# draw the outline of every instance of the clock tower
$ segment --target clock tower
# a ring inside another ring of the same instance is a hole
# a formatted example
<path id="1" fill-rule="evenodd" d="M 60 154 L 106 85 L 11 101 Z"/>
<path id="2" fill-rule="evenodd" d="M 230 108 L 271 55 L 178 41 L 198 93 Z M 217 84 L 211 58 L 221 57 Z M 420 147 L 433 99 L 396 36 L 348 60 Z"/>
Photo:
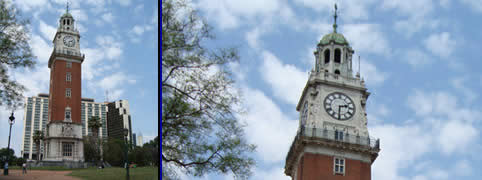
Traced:
<path id="1" fill-rule="evenodd" d="M 84 55 L 80 51 L 79 41 L 80 37 L 79 32 L 75 26 L 75 20 L 69 12 L 68 5 L 66 12 L 60 17 L 59 26 L 53 40 L 54 48 L 48 62 L 48 66 L 50 69 L 50 79 L 48 119 L 44 142 L 46 154 L 44 158 L 44 163 L 52 163 L 49 165 L 55 165 L 75 167 L 82 166 L 84 159 L 82 137 L 81 112 L 81 65 L 84 59 Z"/>
<path id="2" fill-rule="evenodd" d="M 335 10 L 333 32 L 324 36 L 318 44 L 314 54 L 316 61 L 315 65 L 304 88 L 296 109 L 300 113 L 299 128 L 294 140 L 287 155 L 285 167 L 285 174 L 295 180 L 314 179 L 357 180 L 371 180 L 371 165 L 377 157 L 380 150 L 379 141 L 371 138 L 367 128 L 366 102 L 369 95 L 363 79 L 357 74 L 353 77 L 352 60 L 353 50 L 343 35 L 337 32 L 337 8 L 335 3 Z"/>

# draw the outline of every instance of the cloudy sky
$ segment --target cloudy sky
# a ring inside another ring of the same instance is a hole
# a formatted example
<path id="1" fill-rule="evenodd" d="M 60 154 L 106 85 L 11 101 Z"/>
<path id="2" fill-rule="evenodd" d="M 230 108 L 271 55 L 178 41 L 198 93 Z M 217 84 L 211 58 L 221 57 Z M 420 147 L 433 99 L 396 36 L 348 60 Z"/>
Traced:
<path id="1" fill-rule="evenodd" d="M 70 11 L 76 21 L 76 25 L 81 35 L 80 43 L 81 47 L 81 52 L 85 54 L 85 59 L 82 65 L 82 96 L 88 98 L 94 98 L 96 102 L 105 102 L 107 90 L 110 101 L 123 99 L 129 101 L 133 129 L 134 133 L 142 133 L 145 142 L 158 135 L 158 14 L 158 1 L 128 0 L 90 0 L 82 1 L 70 0 L 71 4 Z M 24 96 L 33 96 L 39 93 L 48 93 L 50 69 L 46 66 L 53 48 L 52 40 L 56 32 L 60 16 L 65 12 L 67 0 L 6 0 L 15 5 L 20 12 L 22 19 L 30 19 L 30 43 L 38 65 L 33 69 L 19 69 L 11 73 L 14 78 L 28 88 Z M 16 155 L 19 156 L 23 129 L 23 108 L 15 111 L 16 122 L 12 128 L 11 146 L 15 151 Z M 0 106 L 0 147 L 7 147 L 8 127 L 7 120 L 11 112 Z"/>
<path id="2" fill-rule="evenodd" d="M 361 73 L 371 94 L 367 106 L 370 135 L 381 139 L 381 152 L 372 167 L 372 177 L 376 180 L 482 179 L 482 163 L 480 130 L 482 109 L 480 93 L 482 86 L 482 45 L 482 32 L 482 1 L 476 0 L 338 0 L 339 14 L 338 29 L 347 39 L 355 51 L 354 57 L 361 56 Z M 254 156 L 258 162 L 252 179 L 288 179 L 283 173 L 286 154 L 298 127 L 298 114 L 295 107 L 315 60 L 313 54 L 316 45 L 322 36 L 332 31 L 334 0 L 251 0 L 235 1 L 213 0 L 191 0 L 192 4 L 214 29 L 217 39 L 206 44 L 212 47 L 234 46 L 240 48 L 241 62 L 231 66 L 236 77 L 237 85 L 242 89 L 248 113 L 242 119 L 249 124 L 245 129 L 249 142 L 259 145 Z M 230 179 L 230 176 L 210 175 L 205 179 Z"/>

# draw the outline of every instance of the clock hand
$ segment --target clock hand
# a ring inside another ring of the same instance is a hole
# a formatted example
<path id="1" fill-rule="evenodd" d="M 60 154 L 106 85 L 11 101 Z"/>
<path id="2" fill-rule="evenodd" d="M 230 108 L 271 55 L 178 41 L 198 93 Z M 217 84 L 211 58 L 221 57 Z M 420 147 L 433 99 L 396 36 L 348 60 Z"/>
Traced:
<path id="1" fill-rule="evenodd" d="M 346 105 L 339 105 L 338 116 L 338 120 L 342 119 L 341 118 L 340 114 L 341 110 L 341 107 L 347 108 L 349 106 L 345 104 Z"/>

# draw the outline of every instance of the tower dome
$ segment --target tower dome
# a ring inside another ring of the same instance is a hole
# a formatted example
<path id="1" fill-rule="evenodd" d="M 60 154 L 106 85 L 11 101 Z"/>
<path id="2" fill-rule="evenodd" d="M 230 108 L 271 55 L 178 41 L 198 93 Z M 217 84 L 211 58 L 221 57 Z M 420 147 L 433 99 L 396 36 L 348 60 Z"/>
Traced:
<path id="1" fill-rule="evenodd" d="M 344 45 L 349 45 L 349 44 L 345 37 L 341 34 L 334 32 L 331 33 L 326 35 L 320 40 L 319 44 L 322 45 L 326 45 L 330 43 L 331 42 L 333 42 L 337 44 Z"/>

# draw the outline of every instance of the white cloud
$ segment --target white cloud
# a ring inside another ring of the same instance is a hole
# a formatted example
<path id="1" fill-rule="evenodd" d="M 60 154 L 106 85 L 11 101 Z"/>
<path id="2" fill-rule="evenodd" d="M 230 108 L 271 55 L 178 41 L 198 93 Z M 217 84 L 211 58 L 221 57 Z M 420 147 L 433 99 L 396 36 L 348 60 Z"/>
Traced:
<path id="1" fill-rule="evenodd" d="M 136 25 L 132 28 L 132 32 L 133 32 L 137 35 L 142 35 L 144 32 L 144 27 L 137 25 Z"/>
<path id="2" fill-rule="evenodd" d="M 378 157 L 372 166 L 373 174 L 373 179 L 389 179 L 394 180 L 403 179 L 403 174 L 399 171 L 404 168 L 410 167 L 411 164 L 426 153 L 430 151 L 432 139 L 422 127 L 415 125 L 400 126 L 390 125 L 378 125 L 370 129 L 371 135 L 373 136 L 382 138 L 381 143 L 381 150 Z"/>
<path id="3" fill-rule="evenodd" d="M 33 54 L 36 56 L 40 63 L 47 63 L 51 54 L 52 50 L 53 50 L 53 46 L 49 45 L 52 43 L 47 43 L 44 39 L 39 36 L 34 34 L 31 38 L 30 41 L 30 46 L 31 44 Z"/>
<path id="4" fill-rule="evenodd" d="M 467 103 L 471 103 L 472 102 L 478 98 L 478 94 L 466 86 L 469 83 L 466 81 L 471 81 L 467 78 L 469 77 L 458 77 L 460 78 L 455 78 L 450 80 L 450 84 L 457 90 L 461 92 L 465 97 L 464 99 Z"/>
<path id="5" fill-rule="evenodd" d="M 114 2 L 118 2 L 121 6 L 126 6 L 130 5 L 131 1 L 132 0 L 117 0 Z"/>
<path id="6" fill-rule="evenodd" d="M 141 13 L 144 9 L 144 4 L 141 4 L 137 5 L 134 9 L 134 13 L 139 14 L 137 13 Z"/>
<path id="7" fill-rule="evenodd" d="M 39 21 L 39 29 L 42 34 L 42 35 L 45 39 L 50 40 L 54 39 L 55 33 L 56 35 L 57 29 L 53 26 L 51 26 L 45 23 L 44 21 L 40 20 Z"/>
<path id="8" fill-rule="evenodd" d="M 75 20 L 78 21 L 88 21 L 88 16 L 86 12 L 84 10 L 80 9 L 74 9 L 70 10 L 70 12 Z M 65 11 L 64 10 L 60 10 L 62 13 L 62 15 Z"/>
<path id="9" fill-rule="evenodd" d="M 295 3 L 301 6 L 306 6 L 304 7 L 310 8 L 323 14 L 331 16 L 334 12 L 334 6 L 335 2 L 337 3 L 339 16 L 341 18 L 344 20 L 351 21 L 361 19 L 367 19 L 370 17 L 370 13 L 367 7 L 377 1 L 375 0 L 366 0 L 362 1 L 354 0 L 343 1 L 327 0 L 295 0 Z"/>
<path id="10" fill-rule="evenodd" d="M 278 58 L 268 51 L 262 52 L 263 64 L 259 69 L 264 81 L 270 85 L 274 95 L 281 100 L 291 104 L 297 104 L 302 91 L 306 82 L 308 78 L 308 73 L 300 70 L 293 65 L 287 64 L 283 64 Z"/>
<path id="11" fill-rule="evenodd" d="M 248 23 L 256 17 L 265 17 L 261 19 L 267 19 L 271 16 L 280 16 L 284 17 L 292 15 L 291 11 L 286 4 L 282 4 L 281 5 L 282 1 L 272 0 L 268 0 L 260 1 L 256 0 L 236 1 L 208 0 L 202 0 L 195 5 L 195 6 L 205 12 L 208 19 L 214 19 L 219 26 L 223 29 L 228 29 L 237 27 L 241 23 Z"/>
<path id="12" fill-rule="evenodd" d="M 376 66 L 372 63 L 368 61 L 363 58 L 361 58 L 360 63 L 360 74 L 362 78 L 363 78 L 366 84 L 372 86 L 370 85 L 376 86 L 382 84 L 385 80 L 389 78 L 389 74 L 385 72 L 379 71 Z M 358 72 L 358 59 L 354 60 L 353 61 L 353 67 L 357 67 L 355 68 L 357 69 L 354 68 L 354 73 Z M 359 56 L 355 53 L 353 57 L 357 57 Z"/>
<path id="13" fill-rule="evenodd" d="M 437 33 L 432 34 L 426 39 L 424 40 L 424 44 L 426 49 L 432 52 L 432 54 L 436 55 L 442 58 L 448 58 L 452 53 L 455 48 L 456 44 L 455 40 L 451 38 L 451 36 L 449 32 L 441 32 L 443 33 L 435 34 Z"/>
<path id="14" fill-rule="evenodd" d="M 114 15 L 113 17 L 112 13 L 108 12 L 110 13 L 106 13 L 102 15 L 102 19 L 107 23 L 112 23 L 114 19 Z"/>
<path id="15" fill-rule="evenodd" d="M 260 43 L 259 39 L 261 34 L 263 33 L 260 29 L 256 27 L 250 31 L 249 31 L 245 34 L 245 38 L 248 43 L 248 45 L 252 48 L 256 50 L 260 50 Z"/>
<path id="16" fill-rule="evenodd" d="M 418 49 L 409 49 L 404 52 L 403 59 L 404 57 L 403 61 L 407 62 L 409 64 L 413 67 L 419 67 L 430 63 L 433 61 L 431 57 L 425 53 L 425 52 Z"/>
<path id="17" fill-rule="evenodd" d="M 480 13 L 481 11 L 482 13 L 482 1 L 478 0 L 461 0 L 461 2 L 465 4 L 474 10 Z"/>
<path id="18" fill-rule="evenodd" d="M 440 135 L 438 137 L 438 141 L 441 146 L 442 152 L 449 155 L 455 151 L 464 152 L 470 145 L 472 143 L 476 140 L 478 136 L 478 132 L 471 124 L 453 120 L 443 123 L 442 127 L 440 131 Z"/>
<path id="19" fill-rule="evenodd" d="M 48 0 L 14 0 L 13 2 L 21 9 L 25 11 L 30 11 L 37 8 L 44 6 L 45 7 L 49 7 L 51 6 Z"/>
<path id="20" fill-rule="evenodd" d="M 282 112 L 277 105 L 262 92 L 255 89 L 243 88 L 243 94 L 245 98 L 245 104 L 247 111 L 246 115 L 241 115 L 240 119 L 246 120 L 247 126 L 245 132 L 249 143 L 253 143 L 257 145 L 256 155 L 265 163 L 278 163 L 283 162 L 291 144 L 291 141 L 295 135 L 298 125 L 298 121 L 291 120 L 287 118 L 287 115 Z"/>
<path id="21" fill-rule="evenodd" d="M 122 45 L 119 41 L 115 39 L 111 36 L 97 36 L 96 39 L 96 43 L 102 48 L 105 53 L 107 59 L 112 60 L 119 58 L 122 54 Z"/>
<path id="22" fill-rule="evenodd" d="M 131 77 L 127 76 L 126 74 L 121 72 L 117 72 L 117 73 L 106 76 L 101 80 L 99 81 L 98 85 L 104 89 L 112 89 L 128 84 L 135 84 L 136 82 L 136 80 Z"/>
<path id="23" fill-rule="evenodd" d="M 454 169 L 455 173 L 456 174 L 460 176 L 468 176 L 472 174 L 472 167 L 469 161 L 464 159 L 465 160 L 460 160 L 454 165 Z"/>
<path id="24" fill-rule="evenodd" d="M 391 54 L 391 49 L 387 40 L 384 34 L 381 30 L 379 24 L 348 24 L 342 26 L 342 31 L 345 36 L 352 46 L 357 52 L 366 53 L 370 53 L 387 56 Z M 361 53 L 356 53 L 359 54 Z"/>

